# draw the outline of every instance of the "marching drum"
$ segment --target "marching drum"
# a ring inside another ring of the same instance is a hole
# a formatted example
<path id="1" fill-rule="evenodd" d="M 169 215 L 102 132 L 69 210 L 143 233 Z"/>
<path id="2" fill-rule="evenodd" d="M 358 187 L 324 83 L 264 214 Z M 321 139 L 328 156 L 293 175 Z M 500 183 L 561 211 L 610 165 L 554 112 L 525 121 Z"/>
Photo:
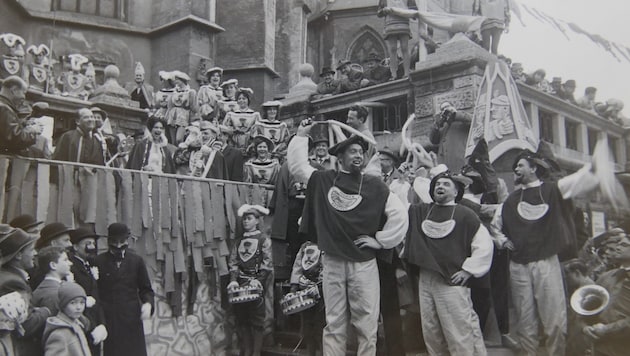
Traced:
<path id="1" fill-rule="evenodd" d="M 316 305 L 320 298 L 319 289 L 318 291 L 317 285 L 309 288 L 292 293 L 288 293 L 282 298 L 280 302 L 282 310 L 285 315 L 289 315 L 297 313 L 303 311 L 312 307 Z"/>
<path id="2" fill-rule="evenodd" d="M 255 301 L 262 298 L 263 290 L 260 288 L 255 287 L 248 283 L 244 285 L 228 290 L 228 301 L 232 304 L 244 303 L 249 302 Z"/>

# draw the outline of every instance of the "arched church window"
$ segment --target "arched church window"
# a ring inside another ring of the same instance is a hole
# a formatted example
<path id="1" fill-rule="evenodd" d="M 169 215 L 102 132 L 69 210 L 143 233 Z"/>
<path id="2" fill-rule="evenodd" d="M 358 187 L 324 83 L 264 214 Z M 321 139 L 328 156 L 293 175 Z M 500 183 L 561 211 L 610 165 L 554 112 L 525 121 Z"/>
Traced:
<path id="1" fill-rule="evenodd" d="M 386 49 L 385 44 L 381 36 L 375 30 L 368 26 L 365 26 L 360 30 L 358 34 L 352 42 L 348 49 L 347 58 L 354 63 L 357 63 L 363 65 L 367 60 L 369 53 L 374 52 L 381 58 L 386 58 Z"/>

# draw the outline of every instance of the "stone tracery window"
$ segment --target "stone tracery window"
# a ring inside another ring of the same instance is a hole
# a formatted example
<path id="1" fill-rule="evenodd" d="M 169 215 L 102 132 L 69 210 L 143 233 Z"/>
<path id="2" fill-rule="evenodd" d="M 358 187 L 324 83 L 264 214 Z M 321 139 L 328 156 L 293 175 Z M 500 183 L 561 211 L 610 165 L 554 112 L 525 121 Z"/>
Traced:
<path id="1" fill-rule="evenodd" d="M 65 11 L 117 19 L 122 20 L 126 20 L 127 12 L 127 0 L 53 0 L 52 2 L 51 11 Z"/>
<path id="2" fill-rule="evenodd" d="M 374 52 L 378 54 L 380 58 L 385 58 L 386 54 L 385 45 L 383 40 L 379 34 L 375 30 L 368 26 L 365 26 L 360 33 L 351 44 L 348 49 L 347 58 L 354 63 L 357 63 L 363 65 L 367 59 L 370 52 Z"/>

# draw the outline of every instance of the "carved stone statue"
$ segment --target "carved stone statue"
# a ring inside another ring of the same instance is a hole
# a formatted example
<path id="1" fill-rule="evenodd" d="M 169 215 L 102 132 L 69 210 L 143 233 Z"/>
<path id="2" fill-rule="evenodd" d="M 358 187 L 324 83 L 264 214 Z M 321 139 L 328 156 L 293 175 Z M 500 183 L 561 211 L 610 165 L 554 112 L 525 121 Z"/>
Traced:
<path id="1" fill-rule="evenodd" d="M 101 95 L 105 95 L 123 98 L 126 99 L 130 99 L 129 93 L 118 83 L 118 79 L 120 75 L 120 71 L 118 67 L 114 65 L 108 65 L 104 70 L 104 84 L 100 86 L 94 90 L 93 97 Z"/>

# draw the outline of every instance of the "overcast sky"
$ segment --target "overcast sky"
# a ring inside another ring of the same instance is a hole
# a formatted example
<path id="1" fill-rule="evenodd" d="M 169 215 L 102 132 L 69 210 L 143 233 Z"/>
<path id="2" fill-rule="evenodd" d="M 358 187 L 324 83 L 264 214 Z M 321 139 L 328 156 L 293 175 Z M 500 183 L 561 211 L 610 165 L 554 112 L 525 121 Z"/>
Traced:
<path id="1" fill-rule="evenodd" d="M 548 80 L 556 76 L 562 77 L 563 81 L 574 78 L 577 82 L 576 99 L 583 95 L 585 86 L 594 86 L 598 88 L 598 102 L 612 97 L 621 99 L 625 102 L 624 115 L 630 117 L 630 63 L 624 59 L 618 61 L 612 55 L 583 35 L 579 35 L 571 31 L 567 31 L 567 37 L 549 24 L 538 21 L 522 9 L 524 25 L 513 15 L 509 33 L 504 35 L 501 41 L 499 51 L 517 62 L 522 62 L 528 73 L 540 68 L 546 69 Z M 630 40 L 627 36 L 630 31 L 627 25 L 623 28 L 630 13 L 630 2 L 619 0 L 517 0 L 517 2 L 539 10 L 559 20 L 576 23 L 584 30 L 630 47 Z"/>

